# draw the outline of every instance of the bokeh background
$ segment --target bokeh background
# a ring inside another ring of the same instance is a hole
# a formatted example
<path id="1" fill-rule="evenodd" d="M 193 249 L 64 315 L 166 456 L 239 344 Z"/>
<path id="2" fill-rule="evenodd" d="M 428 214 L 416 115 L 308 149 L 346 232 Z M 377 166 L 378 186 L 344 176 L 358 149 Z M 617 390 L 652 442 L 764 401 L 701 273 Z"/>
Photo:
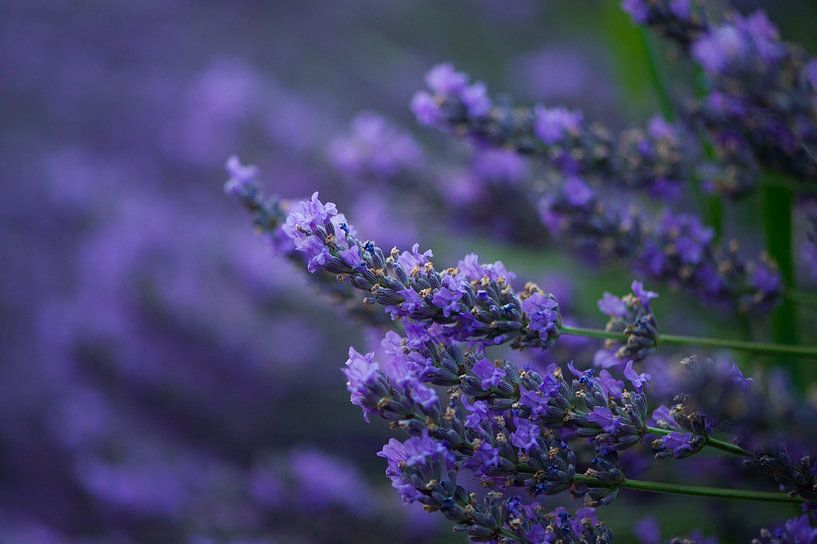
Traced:
<path id="1" fill-rule="evenodd" d="M 348 399 L 340 370 L 349 344 L 364 348 L 376 338 L 322 298 L 287 261 L 273 257 L 263 238 L 255 236 L 243 211 L 222 192 L 225 159 L 234 153 L 259 166 L 266 189 L 286 197 L 301 197 L 317 190 L 344 209 L 363 237 L 374 237 L 386 247 L 422 241 L 445 264 L 475 249 L 487 260 L 502 259 L 525 279 L 539 280 L 585 322 L 601 324 L 593 303 L 604 288 L 623 294 L 629 281 L 621 270 L 582 266 L 556 247 L 525 247 L 486 241 L 477 228 L 461 229 L 418 198 L 402 199 L 391 188 L 369 182 L 346 161 L 352 120 L 362 111 L 375 112 L 399 127 L 401 146 L 379 177 L 387 179 L 398 169 L 404 182 L 419 165 L 432 164 L 453 193 L 468 176 L 524 177 L 526 164 L 473 165 L 468 150 L 416 125 L 407 104 L 429 66 L 445 59 L 521 102 L 565 103 L 615 127 L 644 122 L 657 109 L 640 40 L 616 1 L 526 0 L 381 1 L 377 0 L 242 2 L 4 0 L 0 5 L 0 525 L 0 543 L 184 542 L 203 543 L 464 542 L 436 517 L 401 505 L 383 475 L 385 464 L 374 455 L 389 435 L 381 421 L 366 425 Z M 746 519 L 745 505 L 713 511 L 707 504 L 651 499 L 651 518 L 644 518 L 646 499 L 635 493 L 606 516 L 623 542 L 646 538 L 657 520 L 665 537 L 699 527 L 729 542 L 723 519 Z M 763 6 L 786 38 L 817 51 L 817 2 L 738 2 L 741 12 Z M 657 314 L 671 325 L 676 298 L 663 291 Z M 735 229 L 751 217 L 751 201 L 730 218 Z M 692 311 L 702 330 L 717 330 L 717 321 Z M 681 84 L 689 75 L 681 65 L 665 67 Z M 756 523 L 780 513 L 762 508 Z"/>

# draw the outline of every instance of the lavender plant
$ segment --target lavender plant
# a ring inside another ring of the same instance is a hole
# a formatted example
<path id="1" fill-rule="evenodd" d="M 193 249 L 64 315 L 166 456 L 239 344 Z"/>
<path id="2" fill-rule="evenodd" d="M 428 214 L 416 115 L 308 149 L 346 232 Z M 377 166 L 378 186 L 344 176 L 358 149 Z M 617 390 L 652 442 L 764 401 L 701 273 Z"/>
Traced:
<path id="1" fill-rule="evenodd" d="M 720 27 L 689 2 L 627 1 L 622 4 L 637 23 L 657 28 L 700 64 L 709 82 L 702 99 L 684 104 L 665 96 L 681 117 L 676 124 L 655 116 L 644 129 L 612 130 L 562 106 L 518 107 L 510 99 L 489 97 L 486 86 L 442 63 L 425 76 L 429 91 L 417 92 L 410 105 L 420 125 L 436 127 L 470 142 L 476 163 L 501 165 L 482 176 L 518 180 L 491 188 L 523 210 L 511 222 L 514 240 L 536 241 L 544 226 L 552 239 L 580 245 L 601 262 L 623 260 L 637 276 L 679 287 L 710 304 L 752 316 L 774 311 L 774 342 L 665 333 L 651 304 L 657 295 L 635 280 L 624 297 L 605 292 L 597 306 L 609 319 L 604 329 L 567 325 L 557 297 L 530 281 L 518 288 L 515 275 L 500 261 L 484 265 L 474 253 L 448 268 L 435 266 L 431 250 L 387 250 L 362 237 L 333 203 L 320 201 L 317 193 L 294 205 L 263 197 L 255 169 L 231 160 L 227 190 L 252 212 L 256 226 L 322 285 L 338 280 L 346 307 L 378 308 L 391 324 L 369 320 L 387 330 L 379 348 L 364 354 L 351 347 L 344 369 L 351 401 L 368 421 L 375 415 L 404 437 L 391 439 L 378 454 L 387 462 L 386 474 L 405 503 L 421 503 L 426 511 L 438 512 L 475 542 L 611 542 L 613 534 L 603 521 L 603 510 L 627 490 L 798 506 L 802 513 L 773 530 L 761 529 L 756 542 L 813 542 L 817 536 L 817 463 L 812 456 L 817 437 L 811 432 L 817 409 L 797 392 L 784 371 L 744 373 L 737 364 L 686 353 L 676 365 L 654 356 L 668 345 L 728 349 L 782 361 L 813 365 L 817 350 L 778 333 L 780 324 L 797 327 L 790 304 L 795 294 L 790 241 L 766 226 L 767 250 L 752 260 L 741 255 L 737 241 L 720 241 L 721 226 L 699 216 L 702 193 L 750 198 L 752 190 L 777 184 L 763 169 L 801 178 L 804 189 L 814 176 L 810 155 L 817 89 L 810 78 L 811 62 L 799 48 L 782 42 L 764 15 L 732 16 Z M 335 165 L 356 182 L 388 184 L 398 193 L 420 172 L 423 154 L 409 137 L 369 114 L 356 118 L 351 138 L 334 141 L 330 152 Z M 693 470 L 677 470 L 684 482 L 638 478 L 638 463 L 651 467 L 692 466 L 712 453 L 734 478 L 721 485 L 699 485 Z M 561 351 L 570 336 L 604 340 L 594 356 L 541 363 Z M 425 183 L 422 194 L 443 209 L 455 202 Z M 637 209 L 643 195 L 662 204 L 658 215 Z M 484 190 L 478 175 L 461 179 L 462 192 Z M 581 499 L 584 507 L 574 510 L 571 500 Z M 531 209 L 541 225 L 530 225 Z"/>
<path id="2" fill-rule="evenodd" d="M 649 307 L 652 294 L 635 281 L 632 295 L 621 298 L 606 294 L 599 307 L 612 318 L 605 331 L 591 332 L 623 341 L 615 356 L 630 359 L 622 370 L 632 389 L 614 387 L 609 381 L 567 365 L 575 380 L 566 381 L 563 369 L 553 366 L 543 375 L 531 368 L 520 370 L 508 360 L 490 360 L 487 351 L 504 342 L 518 349 L 546 349 L 560 334 L 583 331 L 562 325 L 556 299 L 530 283 L 518 296 L 508 282 L 513 276 L 500 262 L 485 266 L 474 255 L 439 273 L 430 260 L 431 252 L 393 250 L 387 258 L 373 242 L 360 242 L 350 225 L 337 219 L 340 215 L 333 203 L 324 204 L 315 196 L 293 208 L 283 229 L 305 256 L 310 271 L 327 270 L 366 292 L 365 303 L 382 305 L 391 318 L 403 322 L 406 337 L 390 331 L 382 342 L 387 360 L 381 364 L 372 353 L 363 355 L 351 348 L 345 370 L 352 402 L 362 409 L 367 419 L 376 414 L 412 436 L 405 443 L 391 441 L 380 454 L 389 461 L 388 474 L 406 502 L 421 501 L 429 510 L 439 510 L 460 529 L 476 539 L 534 542 L 538 531 L 546 531 L 547 521 L 514 507 L 521 498 L 508 493 L 514 488 L 525 488 L 533 497 L 569 491 L 593 508 L 611 502 L 621 488 L 808 504 L 814 491 L 812 462 L 806 457 L 796 462 L 783 453 L 770 454 L 761 449 L 753 451 L 711 435 L 718 430 L 707 411 L 678 404 L 671 413 L 665 407 L 656 411 L 657 426 L 648 426 L 648 408 L 644 388 L 651 377 L 634 369 L 633 360 L 642 360 L 657 344 L 657 323 Z M 658 457 L 684 458 L 708 446 L 747 458 L 771 474 L 791 495 L 754 491 L 694 487 L 626 479 L 617 453 L 642 442 L 649 432 L 662 436 L 652 443 Z M 458 471 L 469 470 L 487 486 L 497 488 L 482 500 L 456 483 Z M 580 457 L 567 441 L 588 439 L 594 453 L 589 459 Z M 429 385 L 448 386 L 448 400 L 440 404 L 438 392 Z M 576 466 L 587 467 L 577 474 Z M 603 530 L 600 539 L 610 538 Z"/>

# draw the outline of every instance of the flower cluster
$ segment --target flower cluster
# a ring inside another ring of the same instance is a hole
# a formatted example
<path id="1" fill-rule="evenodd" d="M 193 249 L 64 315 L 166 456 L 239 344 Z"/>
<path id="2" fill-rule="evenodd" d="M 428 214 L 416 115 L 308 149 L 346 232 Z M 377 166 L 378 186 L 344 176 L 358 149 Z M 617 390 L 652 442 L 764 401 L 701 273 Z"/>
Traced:
<path id="1" fill-rule="evenodd" d="M 515 348 L 546 347 L 558 337 L 561 320 L 556 299 L 529 282 L 517 296 L 510 283 L 513 278 L 501 262 L 482 266 L 475 255 L 468 256 L 455 268 L 438 271 L 430 259 L 434 256 L 430 250 L 421 252 L 417 244 L 409 251 L 400 252 L 396 247 L 387 255 L 371 241 L 362 242 L 333 203 L 322 204 L 316 192 L 310 200 L 301 202 L 293 208 L 282 229 L 294 241 L 295 249 L 303 254 L 310 272 L 326 271 L 350 282 L 356 288 L 370 293 L 363 302 L 382 305 L 393 319 L 404 318 L 434 326 L 438 334 L 455 339 L 495 344 L 510 342 Z"/>
<path id="2" fill-rule="evenodd" d="M 610 318 L 604 330 L 609 332 L 622 334 L 625 338 L 624 343 L 611 339 L 605 340 L 605 349 L 598 352 L 594 361 L 595 365 L 607 368 L 618 365 L 623 361 L 632 366 L 632 361 L 642 361 L 656 348 L 658 341 L 658 326 L 650 307 L 650 301 L 657 297 L 656 293 L 644 289 L 641 282 L 634 281 L 631 286 L 633 292 L 623 297 L 618 297 L 606 291 L 603 296 L 598 302 L 598 308 Z"/>
<path id="3" fill-rule="evenodd" d="M 644 127 L 614 132 L 573 109 L 557 106 L 518 107 L 510 99 L 490 97 L 485 85 L 442 63 L 426 74 L 427 90 L 416 93 L 410 106 L 419 122 L 468 139 L 471 171 L 421 192 L 431 205 L 471 211 L 487 225 L 505 221 L 515 241 L 540 241 L 543 224 L 553 241 L 568 239 L 598 259 L 625 260 L 639 276 L 677 286 L 705 301 L 734 310 L 749 325 L 750 314 L 773 310 L 774 343 L 660 334 L 651 305 L 656 295 L 634 280 L 629 294 L 621 297 L 605 292 L 597 306 L 609 319 L 604 331 L 566 325 L 557 298 L 531 282 L 515 291 L 515 276 L 500 262 L 482 265 L 473 253 L 449 268 L 436 267 L 431 250 L 385 250 L 361 236 L 332 203 L 313 197 L 276 210 L 275 228 L 285 235 L 291 251 L 310 273 L 360 291 L 364 305 L 381 308 L 391 321 L 378 349 L 364 354 L 351 347 L 343 371 L 352 404 L 360 408 L 367 423 L 375 415 L 406 436 L 389 440 L 378 455 L 386 461 L 386 474 L 402 500 L 440 513 L 473 541 L 534 543 L 560 541 L 610 542 L 612 535 L 593 510 L 613 502 L 623 489 L 799 504 L 805 514 L 761 535 L 759 542 L 811 541 L 817 497 L 817 463 L 811 455 L 817 438 L 813 435 L 814 408 L 794 394 L 790 382 L 776 372 L 745 375 L 735 364 L 691 356 L 681 361 L 677 374 L 664 359 L 653 357 L 661 339 L 666 343 L 729 347 L 758 353 L 815 356 L 817 349 L 786 341 L 777 329 L 796 326 L 791 311 L 791 264 L 785 254 L 791 240 L 776 240 L 767 227 L 768 249 L 786 273 L 786 293 L 778 266 L 763 252 L 755 260 L 740 256 L 737 241 L 721 242 L 720 196 L 746 195 L 758 182 L 761 166 L 814 180 L 814 164 L 805 161 L 814 141 L 814 84 L 806 55 L 782 42 L 765 16 L 735 17 L 714 25 L 691 0 L 625 0 L 622 5 L 638 23 L 660 29 L 702 66 L 707 83 L 702 100 L 680 110 L 678 125 L 656 116 Z M 419 173 L 419 150 L 408 135 L 368 113 L 354 120 L 351 135 L 332 144 L 330 152 L 337 168 L 349 177 L 384 182 L 398 195 L 405 173 Z M 682 484 L 638 479 L 641 475 L 674 470 L 666 460 L 689 459 L 686 466 L 712 463 L 729 468 L 717 477 L 729 487 L 704 487 L 695 482 L 705 471 L 677 471 L 693 480 Z M 259 216 L 253 170 L 236 166 L 228 190 Z M 570 334 L 606 340 L 592 358 L 586 345 L 546 350 Z M 586 507 L 575 512 L 543 507 L 544 496 L 582 498 Z M 643 195 L 662 200 L 660 213 L 645 213 L 636 208 Z M 515 217 L 502 219 L 490 206 L 513 209 Z M 700 454 L 713 448 L 729 455 L 712 460 Z M 639 455 L 643 443 L 661 464 Z M 533 365 L 508 359 L 530 354 Z M 702 218 L 686 208 L 694 202 Z"/>
<path id="4" fill-rule="evenodd" d="M 675 385 L 675 406 L 654 409 L 650 427 L 646 391 L 652 376 L 635 370 L 634 363 L 645 359 L 658 345 L 657 323 L 649 305 L 656 295 L 633 281 L 632 293 L 620 298 L 606 292 L 598 307 L 611 318 L 604 333 L 613 336 L 603 350 L 615 363 L 595 358 L 601 372 L 581 371 L 569 362 L 564 369 L 551 363 L 542 372 L 531 367 L 520 369 L 507 359 L 491 357 L 490 350 L 505 342 L 516 348 L 545 348 L 565 332 L 556 299 L 529 283 L 518 296 L 510 286 L 514 276 L 499 262 L 484 266 L 475 255 L 467 255 L 456 267 L 437 272 L 430 252 L 392 250 L 388 257 L 372 241 L 362 242 L 333 203 L 323 203 L 316 195 L 291 207 L 284 228 L 311 273 L 329 273 L 368 293 L 364 300 L 384 307 L 389 316 L 403 325 L 404 336 L 389 330 L 381 343 L 380 353 L 361 354 L 351 347 L 344 371 L 352 404 L 361 408 L 367 421 L 374 414 L 410 435 L 405 441 L 391 440 L 379 454 L 387 460 L 387 474 L 404 501 L 422 503 L 428 511 L 439 511 L 472 539 L 532 542 L 560 514 L 563 528 L 577 534 L 567 513 L 543 514 L 540 506 L 522 505 L 517 489 L 533 497 L 569 492 L 593 508 L 613 501 L 621 489 L 634 484 L 626 478 L 620 454 L 643 442 L 647 433 L 660 436 L 651 443 L 658 458 L 687 458 L 711 445 L 736 454 L 775 479 L 786 490 L 806 503 L 815 499 L 817 467 L 806 454 L 796 461 L 776 437 L 768 444 L 754 444 L 743 438 L 761 436 L 744 430 L 776 401 L 766 391 L 757 395 L 760 400 L 739 401 L 752 384 L 733 366 L 723 367 L 691 357 L 682 362 L 690 379 Z M 482 497 L 466 489 L 458 475 L 466 470 L 492 491 Z M 602 539 L 610 537 L 604 525 L 583 522 L 582 527 Z M 723 403 L 732 409 L 740 405 L 760 406 L 742 413 L 722 413 Z M 694 245 L 681 246 L 686 259 L 701 258 Z M 611 374 L 626 359 L 621 380 Z M 726 433 L 733 441 L 717 440 L 717 433 Z M 447 387 L 445 397 L 436 386 Z"/>
<path id="5" fill-rule="evenodd" d="M 412 102 L 412 109 L 420 123 L 471 136 L 476 142 L 499 148 L 512 149 L 523 155 L 536 155 L 564 174 L 581 176 L 606 184 L 621 184 L 627 187 L 644 190 L 659 198 L 672 198 L 678 195 L 680 182 L 690 175 L 692 162 L 683 161 L 685 154 L 679 129 L 659 117 L 652 118 L 645 129 L 628 129 L 614 136 L 610 130 L 598 123 L 586 121 L 581 113 L 560 107 L 549 108 L 541 105 L 529 109 L 516 107 L 503 102 L 493 103 L 487 97 L 483 83 L 469 84 L 468 76 L 455 70 L 451 64 L 441 64 L 431 69 L 425 79 L 431 92 L 423 91 L 417 93 Z M 479 107 L 473 107 L 473 89 L 479 89 Z"/>
<path id="6" fill-rule="evenodd" d="M 570 177 L 539 203 L 541 219 L 553 235 L 561 238 L 568 237 L 579 247 L 588 249 L 596 256 L 625 258 L 634 263 L 638 271 L 651 279 L 662 280 L 696 294 L 703 299 L 726 304 L 743 312 L 750 312 L 769 308 L 775 304 L 782 292 L 782 282 L 776 265 L 764 255 L 754 260 L 746 259 L 739 254 L 737 241 L 724 245 L 715 243 L 713 230 L 704 226 L 692 215 L 665 212 L 657 223 L 649 223 L 636 209 L 606 205 L 581 178 Z"/>
<path id="7" fill-rule="evenodd" d="M 638 24 L 652 26 L 687 48 L 706 30 L 707 24 L 703 10 L 692 9 L 694 0 L 622 0 L 621 6 L 633 19 Z"/>
<path id="8" fill-rule="evenodd" d="M 648 0 L 624 0 L 623 5 L 637 23 L 652 26 L 680 44 L 702 68 L 708 79 L 707 93 L 693 109 L 693 117 L 701 120 L 717 140 L 728 140 L 731 147 L 746 147 L 752 149 L 758 160 L 766 166 L 788 173 L 803 181 L 817 181 L 817 162 L 814 157 L 817 142 L 817 59 L 811 58 L 798 46 L 782 41 L 777 30 L 764 13 L 759 11 L 746 17 L 734 13 L 722 23 L 716 24 L 706 19 L 702 9 L 694 9 L 690 1 Z"/>
<path id="9" fill-rule="evenodd" d="M 231 156 L 227 162 L 226 167 L 230 177 L 224 187 L 225 192 L 238 200 L 251 215 L 255 228 L 267 238 L 275 252 L 294 262 L 300 268 L 303 264 L 303 252 L 290 238 L 287 223 L 288 212 L 290 203 L 276 197 L 265 197 L 258 180 L 258 168 L 252 165 L 243 165 L 236 156 Z M 385 321 L 382 314 L 361 307 L 357 302 L 354 291 L 348 284 L 337 282 L 331 274 L 324 273 L 310 275 L 315 285 L 330 298 L 345 305 L 349 311 L 362 320 L 376 324 L 381 324 Z M 316 271 L 318 266 L 312 257 L 306 263 L 312 273 Z M 336 221 L 346 223 L 342 215 L 335 218 Z"/>
<path id="10" fill-rule="evenodd" d="M 771 530 L 763 529 L 758 538 L 753 540 L 753 543 L 764 544 L 794 544 L 814 542 L 817 541 L 817 527 L 813 527 L 811 519 L 814 517 L 807 514 L 788 520 L 780 527 Z"/>
<path id="11" fill-rule="evenodd" d="M 508 496 L 512 488 L 525 488 L 531 496 L 552 495 L 567 491 L 584 497 L 588 505 L 603 505 L 614 499 L 624 478 L 616 453 L 640 443 L 646 431 L 647 404 L 643 393 L 625 391 L 569 365 L 573 378 L 568 380 L 554 364 L 545 375 L 532 369 L 518 370 L 510 361 L 490 361 L 481 350 L 463 349 L 456 343 L 428 336 L 420 326 L 407 326 L 406 338 L 389 331 L 382 342 L 384 361 L 378 363 L 374 353 L 363 355 L 351 348 L 344 370 L 352 402 L 362 408 L 366 417 L 374 413 L 409 433 L 410 438 L 402 442 L 392 439 L 379 454 L 388 461 L 387 474 L 405 502 L 419 501 L 432 511 L 437 509 L 475 539 L 508 537 L 533 539 L 550 525 L 554 515 L 544 515 L 538 506 L 522 506 L 518 497 Z M 456 482 L 458 471 L 469 470 L 487 486 L 497 489 L 480 501 Z M 577 455 L 566 441 L 590 439 L 596 450 L 582 478 L 577 478 Z M 571 531 L 588 530 L 607 532 L 595 521 L 572 526 Z M 430 384 L 449 386 L 449 399 L 442 403 Z M 558 513 L 563 520 L 570 519 L 564 512 Z M 593 512 L 576 513 L 581 518 Z"/>
<path id="12" fill-rule="evenodd" d="M 813 427 L 806 423 L 817 417 L 817 410 L 810 406 L 793 402 L 794 392 L 777 377 L 770 388 L 767 381 L 746 378 L 735 364 L 692 356 L 680 362 L 686 372 L 677 387 L 676 404 L 669 408 L 661 406 L 651 415 L 658 426 L 672 432 L 652 443 L 658 457 L 684 458 L 699 452 L 709 437 L 718 432 L 727 432 L 742 449 L 741 453 L 749 464 L 772 476 L 782 488 L 809 501 L 817 501 L 817 461 L 808 454 L 816 439 Z"/>
<path id="13" fill-rule="evenodd" d="M 423 159 L 423 151 L 410 134 L 395 126 L 382 117 L 370 112 L 359 113 L 352 121 L 349 134 L 335 139 L 329 145 L 328 153 L 333 166 L 349 178 L 358 180 L 368 178 L 389 181 L 400 175 L 406 174 L 418 169 Z"/>

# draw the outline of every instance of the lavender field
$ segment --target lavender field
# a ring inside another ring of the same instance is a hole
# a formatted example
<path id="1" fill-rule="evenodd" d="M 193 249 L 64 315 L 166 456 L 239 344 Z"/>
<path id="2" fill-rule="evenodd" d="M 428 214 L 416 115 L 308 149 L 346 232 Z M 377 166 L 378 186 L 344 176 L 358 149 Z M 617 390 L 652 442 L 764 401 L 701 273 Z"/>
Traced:
<path id="1" fill-rule="evenodd" d="M 183 543 L 187 544 L 450 543 L 727 543 L 800 544 L 817 542 L 817 9 L 814 1 L 591 0 L 254 2 L 5 0 L 0 6 L 0 147 L 0 544 Z"/>

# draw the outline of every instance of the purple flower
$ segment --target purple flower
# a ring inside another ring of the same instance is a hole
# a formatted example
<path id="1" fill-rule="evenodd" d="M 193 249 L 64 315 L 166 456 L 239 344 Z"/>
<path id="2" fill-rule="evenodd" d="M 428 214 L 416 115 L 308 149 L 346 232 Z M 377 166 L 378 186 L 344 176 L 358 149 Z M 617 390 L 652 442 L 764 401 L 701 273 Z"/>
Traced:
<path id="1" fill-rule="evenodd" d="M 471 469 L 478 477 L 485 474 L 498 465 L 499 461 L 499 449 L 493 446 L 488 440 L 482 439 L 477 439 L 478 444 L 474 449 L 473 453 L 465 463 L 465 467 Z"/>
<path id="2" fill-rule="evenodd" d="M 629 14 L 637 24 L 645 24 L 647 21 L 649 13 L 649 6 L 647 5 L 645 0 L 622 0 L 621 5 L 621 9 Z"/>
<path id="3" fill-rule="evenodd" d="M 692 443 L 693 435 L 687 433 L 677 432 L 674 431 L 658 439 L 661 448 L 670 452 L 674 458 L 682 458 L 694 451 Z"/>
<path id="4" fill-rule="evenodd" d="M 754 288 L 763 293 L 776 293 L 780 291 L 781 287 L 781 278 L 778 270 L 772 265 L 763 261 L 757 261 L 752 270 L 751 281 Z"/>
<path id="5" fill-rule="evenodd" d="M 563 187 L 563 192 L 568 200 L 573 206 L 584 207 L 588 205 L 595 198 L 595 194 L 591 188 L 580 178 L 576 176 L 568 176 Z"/>
<path id="6" fill-rule="evenodd" d="M 650 305 L 650 301 L 658 297 L 657 293 L 650 291 L 644 289 L 642 282 L 636 281 L 632 281 L 631 288 L 632 292 L 645 310 L 649 312 Z"/>
<path id="7" fill-rule="evenodd" d="M 548 411 L 549 401 L 559 395 L 560 383 L 553 375 L 549 374 L 543 377 L 543 381 L 536 390 L 523 390 L 520 396 L 520 404 L 528 408 L 531 412 L 533 419 L 547 415 Z"/>
<path id="8" fill-rule="evenodd" d="M 793 544 L 810 544 L 817 541 L 817 527 L 812 527 L 808 514 L 803 515 L 786 521 L 782 530 L 778 529 L 775 533 L 781 542 L 790 542 Z M 787 541 L 783 539 L 784 535 L 788 537 Z"/>
<path id="9" fill-rule="evenodd" d="M 344 263 L 353 268 L 365 267 L 364 261 L 362 260 L 361 251 L 359 247 L 355 246 L 356 247 L 351 247 L 340 252 L 339 254 Z"/>
<path id="10" fill-rule="evenodd" d="M 419 91 L 413 95 L 411 102 L 411 109 L 419 123 L 425 126 L 433 126 L 439 124 L 443 118 L 442 112 L 438 103 L 432 95 L 425 91 Z"/>
<path id="11" fill-rule="evenodd" d="M 617 432 L 621 424 L 621 417 L 615 416 L 612 413 L 608 408 L 602 407 L 596 407 L 585 417 L 590 421 L 596 424 L 600 427 L 607 433 L 613 434 Z"/>
<path id="12" fill-rule="evenodd" d="M 647 127 L 647 131 L 650 137 L 659 140 L 674 140 L 678 138 L 677 132 L 674 126 L 666 121 L 662 116 L 653 116 L 649 121 Z"/>
<path id="13" fill-rule="evenodd" d="M 444 472 L 453 468 L 454 458 L 450 451 L 440 442 L 429 437 L 426 431 L 420 436 L 412 437 L 402 443 L 392 438 L 377 455 L 387 460 L 387 467 L 386 474 L 392 480 L 392 485 L 399 493 L 406 503 L 413 502 L 422 497 L 415 484 L 419 483 L 423 487 L 432 479 L 440 480 Z"/>
<path id="14" fill-rule="evenodd" d="M 395 315 L 411 315 L 424 307 L 424 300 L 413 288 L 405 288 L 397 292 L 404 297 L 404 301 L 397 308 L 393 308 L 392 311 Z"/>
<path id="15" fill-rule="evenodd" d="M 624 389 L 624 384 L 621 380 L 615 379 L 608 370 L 602 369 L 599 373 L 597 379 L 598 384 L 609 397 L 616 398 L 620 398 Z"/>
<path id="16" fill-rule="evenodd" d="M 378 363 L 374 360 L 374 353 L 361 354 L 351 347 L 348 352 L 349 356 L 342 371 L 346 375 L 347 381 L 347 389 L 351 395 L 350 399 L 353 404 L 363 409 L 365 417 L 367 421 L 371 409 L 365 406 L 363 401 L 368 389 L 374 382 L 377 377 L 379 367 Z"/>
<path id="17" fill-rule="evenodd" d="M 708 73 L 715 74 L 722 72 L 731 62 L 741 59 L 747 54 L 749 45 L 746 39 L 736 27 L 729 25 L 718 28 L 694 43 L 692 47 L 692 55 Z"/>
<path id="18" fill-rule="evenodd" d="M 514 152 L 509 150 L 485 148 L 479 150 L 473 160 L 472 171 L 480 181 L 486 181 L 498 184 L 502 183 L 513 184 L 522 181 L 528 174 L 528 164 L 525 158 Z"/>
<path id="19" fill-rule="evenodd" d="M 546 295 L 539 291 L 535 291 L 521 302 L 522 310 L 526 313 L 530 322 L 530 328 L 538 332 L 541 339 L 545 341 L 557 335 L 560 324 L 560 316 L 558 303 L 552 295 Z"/>
<path id="20" fill-rule="evenodd" d="M 461 94 L 461 99 L 467 110 L 470 117 L 483 117 L 488 113 L 491 107 L 491 102 L 487 95 L 487 90 L 483 82 L 478 82 L 465 88 Z"/>
<path id="21" fill-rule="evenodd" d="M 533 449 L 537 447 L 537 440 L 540 434 L 540 430 L 538 426 L 534 424 L 529 420 L 524 418 L 515 417 L 514 420 L 516 428 L 511 437 L 512 444 L 517 447 L 528 453 Z"/>
<path id="22" fill-rule="evenodd" d="M 499 281 L 503 279 L 508 282 L 512 281 L 516 278 L 516 274 L 507 270 L 501 261 L 497 261 L 492 264 L 480 264 L 477 255 L 473 253 L 465 256 L 458 264 L 457 267 L 464 278 L 470 281 L 480 281 L 486 277 L 490 280 L 495 281 Z"/>
<path id="23" fill-rule="evenodd" d="M 448 317 L 453 313 L 457 313 L 460 306 L 459 302 L 463 295 L 463 290 L 465 287 L 463 284 L 464 280 L 458 277 L 451 275 L 445 275 L 442 280 L 442 287 L 435 292 L 432 298 L 432 303 L 443 310 L 443 316 Z"/>
<path id="24" fill-rule="evenodd" d="M 642 519 L 633 526 L 632 532 L 633 534 L 640 544 L 659 544 L 661 541 L 661 534 L 660 527 L 657 521 L 654 517 L 649 516 Z"/>
<path id="25" fill-rule="evenodd" d="M 640 392 L 645 384 L 652 378 L 648 373 L 637 373 L 633 368 L 633 361 L 631 360 L 626 363 L 624 371 L 624 375 L 633 385 L 636 391 Z"/>
<path id="26" fill-rule="evenodd" d="M 409 133 L 400 129 L 379 115 L 369 112 L 359 113 L 352 121 L 350 134 L 334 139 L 327 150 L 333 165 L 348 176 L 353 177 L 369 174 L 388 179 L 416 168 L 422 161 L 422 150 Z"/>
<path id="27" fill-rule="evenodd" d="M 312 273 L 328 264 L 332 258 L 325 245 L 316 234 L 319 228 L 325 229 L 331 224 L 332 228 L 344 226 L 349 231 L 354 232 L 347 224 L 343 214 L 338 214 L 335 204 L 330 202 L 325 204 L 318 199 L 318 192 L 314 192 L 310 200 L 300 201 L 290 212 L 282 229 L 294 242 L 297 250 L 303 252 L 308 259 L 308 269 Z"/>
<path id="28" fill-rule="evenodd" d="M 337 208 L 334 203 L 328 202 L 325 204 L 319 200 L 319 192 L 314 192 L 309 200 L 300 201 L 292 210 L 288 216 L 284 229 L 290 237 L 297 240 L 306 236 L 302 231 L 312 231 L 316 230 L 318 226 L 324 226 L 328 223 L 330 219 L 338 214 Z"/>
<path id="29" fill-rule="evenodd" d="M 426 84 L 434 93 L 444 96 L 460 95 L 465 89 L 468 83 L 468 78 L 466 74 L 456 71 L 451 63 L 441 63 L 431 68 L 425 77 Z"/>
<path id="30" fill-rule="evenodd" d="M 666 212 L 662 220 L 661 227 L 662 233 L 670 239 L 684 264 L 696 265 L 700 263 L 706 248 L 710 247 L 714 236 L 714 231 L 710 228 L 703 226 L 698 218 L 687 214 L 680 214 L 674 215 Z"/>
<path id="31" fill-rule="evenodd" d="M 481 380 L 481 388 L 486 391 L 491 389 L 493 387 L 497 387 L 505 376 L 505 369 L 497 368 L 490 360 L 483 358 L 476 362 L 472 368 L 472 372 L 477 378 Z"/>
<path id="32" fill-rule="evenodd" d="M 465 421 L 465 425 L 470 429 L 481 432 L 482 427 L 487 422 L 490 426 L 491 416 L 489 412 L 487 402 L 483 401 L 475 401 L 471 404 L 464 396 L 462 402 L 466 409 L 469 413 Z"/>
<path id="33" fill-rule="evenodd" d="M 610 317 L 617 318 L 624 318 L 627 314 L 627 307 L 623 300 L 619 297 L 605 291 L 602 298 L 597 303 L 599 310 Z"/>
<path id="34" fill-rule="evenodd" d="M 412 274 L 415 269 L 418 270 L 424 265 L 429 262 L 433 255 L 432 250 L 427 250 L 421 253 L 419 250 L 419 244 L 414 244 L 410 252 L 406 251 L 401 253 L 397 260 L 397 264 L 408 274 Z"/>
<path id="35" fill-rule="evenodd" d="M 670 0 L 670 9 L 675 16 L 679 19 L 683 21 L 689 20 L 691 16 L 691 5 L 690 0 Z"/>
<path id="36" fill-rule="evenodd" d="M 549 108 L 542 106 L 537 106 L 535 110 L 535 133 L 542 141 L 549 145 L 553 145 L 567 135 L 575 135 L 579 132 L 582 120 L 582 114 L 579 112 L 571 111 L 561 107 Z"/>
<path id="37" fill-rule="evenodd" d="M 257 179 L 258 173 L 258 168 L 253 165 L 243 165 L 237 156 L 233 155 L 227 161 L 225 166 L 228 172 L 230 179 L 225 183 L 224 190 L 228 195 L 236 197 L 247 194 L 252 191 L 258 189 L 258 183 Z"/>
<path id="38" fill-rule="evenodd" d="M 426 367 L 428 363 L 422 355 L 416 351 L 406 349 L 404 343 L 409 346 L 412 344 L 411 340 L 405 339 L 393 331 L 388 331 L 385 335 L 380 344 L 385 354 L 385 360 L 382 366 L 387 376 L 392 382 L 400 384 L 410 381 L 415 381 L 417 377 Z M 406 323 L 407 336 L 411 335 L 408 329 L 416 329 L 417 325 L 412 322 Z"/>
<path id="39" fill-rule="evenodd" d="M 410 383 L 410 393 L 412 400 L 421 405 L 426 410 L 430 410 L 438 404 L 438 397 L 434 389 L 421 383 L 415 380 Z"/>
<path id="40" fill-rule="evenodd" d="M 661 405 L 653 411 L 652 416 L 654 423 L 660 427 L 665 428 L 669 427 L 672 428 L 680 428 L 672 416 L 669 408 L 665 405 Z"/>

